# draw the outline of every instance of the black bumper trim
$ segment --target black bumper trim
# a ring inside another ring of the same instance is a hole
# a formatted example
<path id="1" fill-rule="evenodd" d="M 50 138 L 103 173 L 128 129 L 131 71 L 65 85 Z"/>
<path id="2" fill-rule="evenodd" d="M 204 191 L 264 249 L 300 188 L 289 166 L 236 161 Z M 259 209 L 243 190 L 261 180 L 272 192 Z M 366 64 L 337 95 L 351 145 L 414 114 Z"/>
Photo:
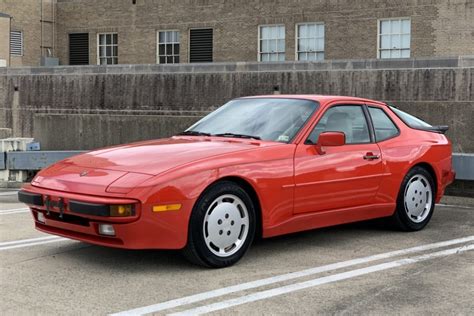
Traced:
<path id="1" fill-rule="evenodd" d="M 74 213 L 76 213 L 97 216 L 102 216 L 106 217 L 110 216 L 110 206 L 106 204 L 98 204 L 82 202 L 74 201 L 69 201 L 69 210 Z"/>
<path id="2" fill-rule="evenodd" d="M 24 203 L 27 204 L 39 206 L 43 206 L 44 205 L 42 195 L 40 194 L 27 192 L 25 191 L 19 191 L 18 193 L 18 197 L 19 201 Z"/>

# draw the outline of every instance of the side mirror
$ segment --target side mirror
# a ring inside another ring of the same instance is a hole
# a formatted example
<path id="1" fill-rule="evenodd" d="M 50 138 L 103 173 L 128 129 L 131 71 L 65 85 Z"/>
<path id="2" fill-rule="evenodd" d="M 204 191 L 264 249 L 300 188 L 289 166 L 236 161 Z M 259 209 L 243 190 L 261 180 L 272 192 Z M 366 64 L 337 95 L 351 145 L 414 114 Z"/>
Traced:
<path id="1" fill-rule="evenodd" d="M 319 136 L 317 141 L 317 145 L 322 146 L 341 146 L 345 144 L 345 134 L 342 132 L 322 132 Z"/>

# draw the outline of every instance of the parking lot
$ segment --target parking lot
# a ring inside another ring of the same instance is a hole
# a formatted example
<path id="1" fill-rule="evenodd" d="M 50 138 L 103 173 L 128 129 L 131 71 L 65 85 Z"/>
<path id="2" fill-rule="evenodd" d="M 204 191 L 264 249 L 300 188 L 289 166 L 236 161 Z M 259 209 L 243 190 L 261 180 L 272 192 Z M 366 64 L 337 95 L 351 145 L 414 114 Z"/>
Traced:
<path id="1" fill-rule="evenodd" d="M 15 191 L 0 191 L 0 309 L 3 315 L 30 314 L 90 314 L 99 315 L 119 313 L 130 314 L 230 314 L 426 314 L 474 314 L 474 208 L 467 206 L 438 205 L 431 222 L 424 231 L 413 233 L 403 233 L 387 229 L 378 222 L 366 222 L 310 231 L 257 242 L 238 265 L 225 269 L 213 270 L 190 265 L 175 251 L 131 251 L 105 248 L 43 234 L 34 230 L 30 214 L 23 204 L 17 202 Z"/>

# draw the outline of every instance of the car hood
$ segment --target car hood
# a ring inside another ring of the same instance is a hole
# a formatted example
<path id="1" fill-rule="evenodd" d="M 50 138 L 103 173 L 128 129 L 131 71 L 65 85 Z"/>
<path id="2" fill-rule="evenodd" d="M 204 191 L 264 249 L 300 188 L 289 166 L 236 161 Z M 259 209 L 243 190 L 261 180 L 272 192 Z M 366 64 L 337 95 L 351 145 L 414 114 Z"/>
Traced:
<path id="1" fill-rule="evenodd" d="M 253 141 L 245 139 L 240 140 L 221 138 L 184 137 L 172 137 L 172 138 L 141 142 L 100 149 L 68 158 L 43 170 L 33 179 L 32 185 L 62 191 L 70 191 L 88 194 L 92 192 L 111 192 L 109 185 L 120 178 L 133 173 L 133 184 L 127 181 L 129 187 L 140 184 L 151 177 L 187 164 L 208 159 L 211 160 L 220 155 L 239 152 L 279 144 L 272 142 Z M 117 191 L 116 193 L 126 193 L 126 191 Z"/>
<path id="2" fill-rule="evenodd" d="M 268 146 L 270 143 L 255 141 L 218 138 L 178 137 L 141 142 L 107 148 L 90 152 L 69 158 L 63 161 L 63 163 L 80 167 L 93 168 L 127 172 L 134 172 L 152 175 L 156 175 L 174 168 L 199 160 L 211 158 L 219 155 L 253 149 L 263 146 Z"/>

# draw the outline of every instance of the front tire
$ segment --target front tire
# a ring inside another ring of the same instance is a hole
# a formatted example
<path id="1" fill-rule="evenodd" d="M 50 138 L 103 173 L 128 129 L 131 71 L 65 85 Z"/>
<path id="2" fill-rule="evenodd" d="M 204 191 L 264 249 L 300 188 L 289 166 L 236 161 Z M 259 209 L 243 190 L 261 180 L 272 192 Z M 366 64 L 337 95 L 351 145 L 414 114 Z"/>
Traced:
<path id="1" fill-rule="evenodd" d="M 193 263 L 215 268 L 221 268 L 233 265 L 241 259 L 248 249 L 254 238 L 256 225 L 255 208 L 251 198 L 243 188 L 231 181 L 221 181 L 207 189 L 199 199 L 193 209 L 190 220 L 187 245 L 183 251 L 186 258 Z"/>
<path id="2" fill-rule="evenodd" d="M 433 178 L 427 170 L 421 167 L 416 166 L 409 171 L 405 177 L 402 183 L 397 200 L 397 205 L 395 213 L 392 217 L 392 221 L 395 225 L 398 228 L 405 231 L 417 231 L 423 229 L 428 223 L 433 215 L 435 203 L 435 186 Z"/>

